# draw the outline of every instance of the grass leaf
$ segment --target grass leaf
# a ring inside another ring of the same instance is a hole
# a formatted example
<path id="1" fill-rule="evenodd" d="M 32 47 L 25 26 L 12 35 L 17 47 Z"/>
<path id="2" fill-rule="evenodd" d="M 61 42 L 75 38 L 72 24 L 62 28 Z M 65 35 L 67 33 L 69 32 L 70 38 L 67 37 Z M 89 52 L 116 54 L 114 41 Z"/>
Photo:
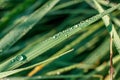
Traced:
<path id="1" fill-rule="evenodd" d="M 22 65 L 23 64 L 24 64 L 32 60 L 43 53 L 52 48 L 56 45 L 57 45 L 67 39 L 71 36 L 75 34 L 84 28 L 88 26 L 98 20 L 105 15 L 111 12 L 120 7 L 120 4 L 117 5 L 109 9 L 102 13 L 96 15 L 88 19 L 83 22 L 79 23 L 76 25 L 74 25 L 74 26 L 63 31 L 58 33 L 44 41 L 39 43 L 38 45 L 37 43 L 35 47 L 34 45 L 32 49 L 28 49 L 27 51 L 24 51 L 20 53 L 13 57 L 12 57 L 6 61 L 2 63 L 1 63 L 0 67 L 0 71 L 4 71 L 14 69 Z M 15 59 L 19 57 L 22 56 L 26 58 L 26 60 L 20 61 L 15 61 L 15 62 L 12 60 L 17 60 Z M 8 38 L 7 40 L 9 40 Z"/>

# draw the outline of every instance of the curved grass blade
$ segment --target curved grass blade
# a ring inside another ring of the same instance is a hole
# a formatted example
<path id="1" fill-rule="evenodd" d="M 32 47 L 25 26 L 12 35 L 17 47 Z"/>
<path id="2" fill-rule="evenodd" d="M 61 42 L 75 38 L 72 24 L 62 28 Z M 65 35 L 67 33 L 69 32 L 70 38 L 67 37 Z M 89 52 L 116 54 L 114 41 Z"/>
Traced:
<path id="1" fill-rule="evenodd" d="M 5 50 L 9 48 L 22 37 L 30 30 L 31 30 L 38 21 L 43 18 L 48 11 L 58 2 L 60 1 L 58 0 L 49 0 L 49 1 L 45 3 L 42 7 L 35 11 L 35 12 L 25 19 L 24 19 L 23 23 L 22 23 L 18 25 L 12 30 L 7 34 L 0 40 L 0 49 L 1 53 Z"/>
<path id="2" fill-rule="evenodd" d="M 35 47 L 34 45 L 32 49 L 28 49 L 27 51 L 24 51 L 13 57 L 2 63 L 1 63 L 0 67 L 0 71 L 4 71 L 14 69 L 20 66 L 21 65 L 26 63 L 33 59 L 42 54 L 48 50 L 52 48 L 62 42 L 67 39 L 71 36 L 75 34 L 84 28 L 88 26 L 98 20 L 105 15 L 111 12 L 120 7 L 120 4 L 118 4 L 118 5 L 111 8 L 102 13 L 96 15 L 88 19 L 83 22 L 78 23 L 80 24 L 75 25 L 72 27 L 65 30 L 61 32 L 60 32 L 52 37 L 51 37 L 44 41 L 37 44 L 36 45 Z M 16 60 L 16 58 L 20 56 L 21 55 L 22 55 L 26 56 L 26 60 L 22 61 L 12 62 L 10 61 Z"/>
<path id="3" fill-rule="evenodd" d="M 36 66 L 40 65 L 44 63 L 47 63 L 48 61 L 52 61 L 70 52 L 74 50 L 72 49 L 70 50 L 69 50 L 65 52 L 64 53 L 50 58 L 41 62 L 34 64 L 34 65 L 23 68 L 18 69 L 9 71 L 3 72 L 0 73 L 0 78 L 6 77 L 19 72 L 30 69 Z"/>

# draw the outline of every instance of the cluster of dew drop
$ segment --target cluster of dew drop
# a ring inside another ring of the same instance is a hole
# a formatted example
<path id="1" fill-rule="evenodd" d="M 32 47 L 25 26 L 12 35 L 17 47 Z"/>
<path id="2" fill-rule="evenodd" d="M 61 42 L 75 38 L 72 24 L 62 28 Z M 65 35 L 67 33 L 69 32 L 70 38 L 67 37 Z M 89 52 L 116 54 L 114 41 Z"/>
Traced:
<path id="1" fill-rule="evenodd" d="M 81 27 L 85 27 L 84 26 L 89 24 L 97 20 L 99 16 L 100 17 L 101 16 L 99 15 L 97 15 L 93 17 L 79 23 L 80 24 L 74 25 L 74 26 L 63 31 L 56 34 L 52 37 L 51 37 L 48 39 L 42 42 L 47 42 L 48 40 L 61 38 L 61 36 L 63 36 L 67 37 L 71 36 L 72 33 L 71 32 L 75 30 L 73 29 L 78 29 L 79 30 L 83 28 Z"/>
<path id="2" fill-rule="evenodd" d="M 15 62 L 22 61 L 26 60 L 27 57 L 24 55 L 20 55 L 16 56 L 14 59 L 13 58 L 11 62 Z"/>
<path id="3" fill-rule="evenodd" d="M 75 30 L 73 29 L 77 29 L 79 26 L 80 25 L 76 25 L 72 27 L 62 31 L 63 32 L 60 32 L 57 34 L 53 36 L 53 38 L 57 38 L 64 35 L 66 37 L 72 36 L 71 35 L 72 33 L 71 32 Z"/>

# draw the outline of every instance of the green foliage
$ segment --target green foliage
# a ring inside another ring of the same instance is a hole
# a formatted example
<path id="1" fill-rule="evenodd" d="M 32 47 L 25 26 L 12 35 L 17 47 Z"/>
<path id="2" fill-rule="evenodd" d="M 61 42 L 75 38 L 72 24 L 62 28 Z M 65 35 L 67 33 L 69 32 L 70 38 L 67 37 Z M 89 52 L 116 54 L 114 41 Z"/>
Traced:
<path id="1" fill-rule="evenodd" d="M 119 29 L 120 28 L 116 26 L 120 26 L 119 13 L 120 3 L 109 3 L 103 0 L 99 1 L 100 0 L 90 0 L 92 1 L 84 0 L 35 0 L 37 1 L 31 0 L 19 0 L 21 1 L 10 0 L 6 1 L 2 0 L 0 2 L 1 6 L 0 7 L 2 11 L 1 17 L 0 30 L 1 31 L 0 36 L 0 78 L 3 79 L 20 80 L 55 79 L 63 79 L 68 80 L 66 79 L 75 80 L 80 79 L 85 80 L 89 79 L 96 80 L 105 78 L 108 79 L 109 65 L 109 37 L 111 34 L 113 37 L 115 46 L 114 49 L 114 53 L 120 53 L 120 48 Z M 120 70 L 118 62 L 120 61 L 120 58 L 118 54 L 114 54 L 114 60 L 113 58 L 115 69 L 116 67 L 115 80 L 120 78 L 118 74 Z M 32 78 L 27 76 L 35 66 L 42 66 L 42 68 L 36 71 Z M 104 26 L 105 23 L 106 29 Z M 99 11 L 99 13 L 96 12 Z M 103 23 L 102 21 L 103 18 Z"/>

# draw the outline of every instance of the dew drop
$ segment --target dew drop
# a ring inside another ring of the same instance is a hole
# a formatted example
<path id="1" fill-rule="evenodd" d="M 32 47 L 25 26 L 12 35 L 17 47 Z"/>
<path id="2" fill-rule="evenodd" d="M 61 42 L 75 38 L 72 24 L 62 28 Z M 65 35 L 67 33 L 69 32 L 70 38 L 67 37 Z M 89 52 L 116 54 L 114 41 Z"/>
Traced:
<path id="1" fill-rule="evenodd" d="M 26 59 L 26 56 L 24 55 L 18 55 L 16 58 L 17 61 L 22 61 Z"/>
<path id="2" fill-rule="evenodd" d="M 53 38 L 56 38 L 56 36 L 53 36 Z"/>
<path id="3" fill-rule="evenodd" d="M 65 30 L 62 32 L 65 33 Z"/>
<path id="4" fill-rule="evenodd" d="M 53 36 L 53 38 L 56 38 L 58 36 Z"/>
<path id="5" fill-rule="evenodd" d="M 60 72 L 55 73 L 58 75 L 60 75 Z"/>
<path id="6" fill-rule="evenodd" d="M 79 25 L 75 25 L 75 28 L 79 27 Z"/>
<path id="7" fill-rule="evenodd" d="M 67 37 L 68 37 L 68 35 L 64 35 Z"/>
<path id="8" fill-rule="evenodd" d="M 72 27 L 69 29 L 72 30 L 74 28 Z"/>

